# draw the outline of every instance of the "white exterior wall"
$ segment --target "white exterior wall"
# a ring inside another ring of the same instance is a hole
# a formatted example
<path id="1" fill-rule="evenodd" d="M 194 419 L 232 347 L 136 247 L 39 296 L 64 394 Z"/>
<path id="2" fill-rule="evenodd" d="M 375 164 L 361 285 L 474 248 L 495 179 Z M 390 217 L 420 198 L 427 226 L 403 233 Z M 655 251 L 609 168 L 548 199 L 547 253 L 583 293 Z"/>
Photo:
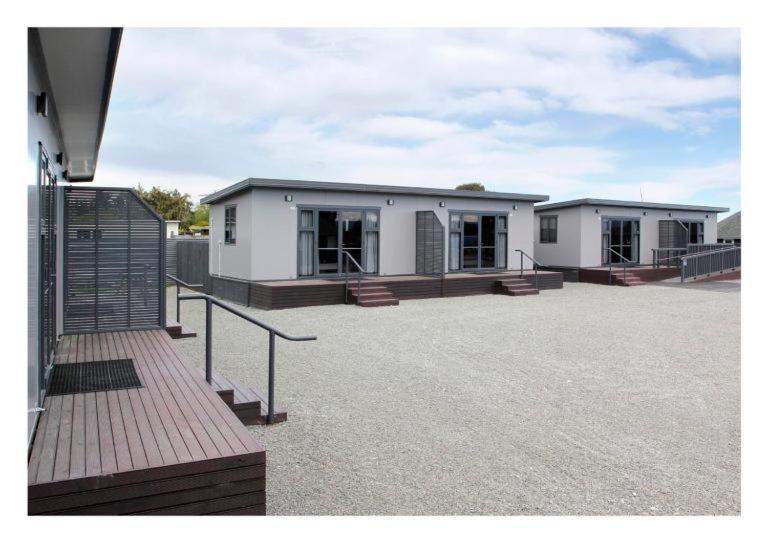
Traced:
<path id="1" fill-rule="evenodd" d="M 555 209 L 548 211 L 535 212 L 534 229 L 534 247 L 536 260 L 545 266 L 557 266 L 576 267 L 580 261 L 581 241 L 581 213 L 578 207 Z M 557 216 L 557 243 L 540 243 L 540 216 Z"/>
<path id="2" fill-rule="evenodd" d="M 415 274 L 416 232 L 416 211 L 434 210 L 445 228 L 445 264 L 447 272 L 448 250 L 449 212 L 453 210 L 508 212 L 508 263 L 511 268 L 519 268 L 519 256 L 513 251 L 519 248 L 533 255 L 533 204 L 529 202 L 394 194 L 261 188 L 253 188 L 234 197 L 211 205 L 210 211 L 211 229 L 211 273 L 217 273 L 217 241 L 223 238 L 224 206 L 238 201 L 238 246 L 247 244 L 251 249 L 248 255 L 244 246 L 228 252 L 226 245 L 222 255 L 222 275 L 243 279 L 258 280 L 292 279 L 297 277 L 298 206 L 374 207 L 380 209 L 379 275 Z M 244 239 L 244 230 L 248 228 L 250 223 L 249 242 Z M 285 202 L 285 194 L 293 195 L 293 202 Z M 396 202 L 391 207 L 385 202 L 391 198 Z M 439 201 L 446 201 L 446 208 L 439 207 Z M 242 208 L 248 208 L 247 212 L 241 214 Z M 526 262 L 524 267 L 529 268 L 531 263 Z"/>
<path id="3" fill-rule="evenodd" d="M 52 170 L 61 182 L 63 168 L 55 163 L 55 155 L 62 151 L 55 127 L 55 120 L 51 111 L 47 117 L 37 114 L 36 96 L 44 91 L 50 92 L 43 85 L 42 66 L 37 64 L 37 57 L 30 51 L 28 58 L 28 86 L 27 99 L 28 121 L 28 150 L 26 172 L 28 213 L 27 214 L 27 304 L 28 324 L 27 328 L 28 378 L 28 408 L 32 410 L 37 404 L 39 389 L 38 375 L 39 307 L 39 246 L 39 193 L 38 186 L 39 142 L 42 143 L 52 162 Z M 58 329 L 61 330 L 61 303 L 63 296 L 62 273 L 57 273 L 59 306 L 57 310 Z M 37 416 L 31 410 L 28 414 L 28 437 L 30 437 Z M 62 264 L 61 254 L 58 255 L 58 266 Z M 59 214 L 60 226 L 64 218 Z M 59 235 L 60 245 L 62 241 Z"/>
<path id="4" fill-rule="evenodd" d="M 209 273 L 213 275 L 242 279 L 249 279 L 251 272 L 252 250 L 253 252 L 252 238 L 254 230 L 252 225 L 253 201 L 253 195 L 248 192 L 243 192 L 222 203 L 210 206 L 209 215 L 210 232 L 209 237 Z M 236 221 L 235 244 L 224 244 L 224 223 L 225 207 L 229 205 L 237 205 Z"/>
<path id="5" fill-rule="evenodd" d="M 583 205 L 566 208 L 536 211 L 536 257 L 542 264 L 575 267 L 601 267 L 602 219 L 613 217 L 632 218 L 640 220 L 640 264 L 650 264 L 653 260 L 653 250 L 659 247 L 659 221 L 672 219 L 691 220 L 699 220 L 704 222 L 704 243 L 717 243 L 717 214 L 713 212 L 697 211 L 681 211 L 669 209 L 645 209 L 632 207 Z M 558 215 L 558 244 L 538 244 L 538 225 L 540 215 Z M 578 239 L 575 239 L 574 231 L 578 233 Z M 563 223 L 561 217 L 567 217 Z M 568 243 L 560 242 L 567 239 Z"/>

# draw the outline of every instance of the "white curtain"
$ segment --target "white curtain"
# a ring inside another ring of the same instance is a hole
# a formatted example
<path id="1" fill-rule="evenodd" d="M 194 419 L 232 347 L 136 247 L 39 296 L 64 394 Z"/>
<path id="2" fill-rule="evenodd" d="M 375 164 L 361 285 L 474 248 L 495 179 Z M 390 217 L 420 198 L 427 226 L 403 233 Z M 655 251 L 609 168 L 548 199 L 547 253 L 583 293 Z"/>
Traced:
<path id="1" fill-rule="evenodd" d="M 314 273 L 314 233 L 311 231 L 301 231 L 299 238 L 299 276 L 312 276 Z"/>
<path id="2" fill-rule="evenodd" d="M 453 232 L 450 234 L 449 255 L 449 270 L 458 270 L 460 267 L 460 258 L 459 254 L 460 250 L 460 232 Z"/>
<path id="3" fill-rule="evenodd" d="M 500 233 L 497 235 L 496 256 L 496 267 L 505 269 L 507 266 L 507 233 Z"/>
<path id="4" fill-rule="evenodd" d="M 378 243 L 379 235 L 378 231 L 366 231 L 365 250 L 365 267 L 366 273 L 378 273 Z"/>

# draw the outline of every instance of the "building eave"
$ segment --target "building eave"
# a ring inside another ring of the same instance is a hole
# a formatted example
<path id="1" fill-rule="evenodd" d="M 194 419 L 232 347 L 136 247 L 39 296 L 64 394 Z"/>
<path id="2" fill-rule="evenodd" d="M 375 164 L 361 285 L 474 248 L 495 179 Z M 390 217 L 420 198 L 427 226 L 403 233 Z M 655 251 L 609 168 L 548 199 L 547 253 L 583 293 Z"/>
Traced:
<path id="1" fill-rule="evenodd" d="M 660 209 L 674 211 L 694 211 L 714 213 L 719 213 L 728 212 L 730 208 L 708 206 L 647 202 L 629 201 L 587 198 L 574 200 L 537 205 L 533 208 L 535 212 L 585 206 L 593 206 L 624 207 L 642 209 Z"/>
<path id="2" fill-rule="evenodd" d="M 255 178 L 254 178 L 249 178 L 202 198 L 200 203 L 213 204 L 232 197 L 246 190 L 262 188 L 272 188 L 290 190 L 306 190 L 332 192 L 359 192 L 395 195 L 430 196 L 436 197 L 518 201 L 535 203 L 547 201 L 549 197 L 545 195 L 524 194 L 481 191 L 466 191 L 451 189 L 367 184 L 361 183 L 346 183 L 315 181 Z"/>

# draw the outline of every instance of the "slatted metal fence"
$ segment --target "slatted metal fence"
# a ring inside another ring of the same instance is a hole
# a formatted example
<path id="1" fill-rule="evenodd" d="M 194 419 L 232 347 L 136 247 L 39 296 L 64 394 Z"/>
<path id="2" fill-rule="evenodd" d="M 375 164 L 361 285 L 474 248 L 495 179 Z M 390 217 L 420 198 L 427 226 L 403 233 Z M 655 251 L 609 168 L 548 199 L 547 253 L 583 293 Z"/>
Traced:
<path id="1" fill-rule="evenodd" d="M 165 325 L 165 227 L 163 219 L 131 189 L 91 187 L 66 187 L 64 197 L 64 333 L 79 333 L 97 331 L 159 328 Z"/>

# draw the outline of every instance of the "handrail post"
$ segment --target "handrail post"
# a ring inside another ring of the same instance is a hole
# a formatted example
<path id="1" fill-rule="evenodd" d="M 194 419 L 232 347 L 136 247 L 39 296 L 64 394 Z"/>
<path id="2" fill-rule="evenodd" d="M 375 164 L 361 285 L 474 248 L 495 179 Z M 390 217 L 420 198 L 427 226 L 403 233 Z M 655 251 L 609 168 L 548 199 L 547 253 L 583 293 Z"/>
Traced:
<path id="1" fill-rule="evenodd" d="M 175 282 L 176 292 L 176 322 L 180 324 L 180 297 L 179 299 L 180 291 L 180 286 L 178 282 Z"/>
<path id="2" fill-rule="evenodd" d="M 524 263 L 523 260 L 523 256 L 524 256 L 522 251 L 520 251 L 520 277 L 522 280 L 523 276 L 523 267 Z"/>
<path id="3" fill-rule="evenodd" d="M 275 367 L 275 333 L 271 331 L 269 333 L 269 361 L 268 372 L 269 370 L 268 379 L 268 403 L 267 424 L 272 424 L 274 419 L 274 387 L 275 377 L 274 373 Z"/>
<path id="4" fill-rule="evenodd" d="M 205 345 L 206 353 L 206 364 L 205 368 L 206 380 L 210 385 L 212 381 L 212 303 L 210 299 L 206 299 L 206 341 Z"/>
<path id="5" fill-rule="evenodd" d="M 345 304 L 348 304 L 349 292 L 349 285 L 348 287 L 349 279 L 349 261 L 347 255 L 343 252 L 344 262 L 344 266 L 343 266 L 345 274 Z"/>

